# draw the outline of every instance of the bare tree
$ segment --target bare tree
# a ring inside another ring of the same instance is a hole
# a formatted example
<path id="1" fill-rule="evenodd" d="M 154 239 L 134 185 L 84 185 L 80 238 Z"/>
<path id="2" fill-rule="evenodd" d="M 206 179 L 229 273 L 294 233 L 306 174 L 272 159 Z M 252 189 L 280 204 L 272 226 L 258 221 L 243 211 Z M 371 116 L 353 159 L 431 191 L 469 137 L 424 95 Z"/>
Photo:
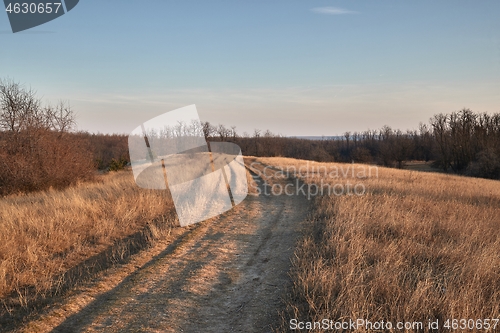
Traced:
<path id="1" fill-rule="evenodd" d="M 220 124 L 219 124 L 217 128 L 217 134 L 219 137 L 220 141 L 227 141 L 227 140 L 230 136 L 230 130 L 225 127 L 224 125 Z"/>
<path id="2" fill-rule="evenodd" d="M 28 90 L 24 89 L 17 83 L 10 80 L 4 81 L 0 79 L 0 129 L 6 131 L 13 133 L 17 133 L 30 127 L 39 127 L 45 125 L 41 116 L 40 103 L 36 97 L 34 91 L 30 89 Z"/>
<path id="3" fill-rule="evenodd" d="M 56 187 L 63 187 L 82 179 L 92 177 L 92 157 L 85 142 L 68 134 L 74 127 L 74 114 L 69 105 L 61 102 L 56 107 L 48 106 L 44 107 L 32 89 L 27 89 L 12 80 L 0 80 L 0 148 L 0 194 L 4 194 L 14 191 L 25 191 L 40 190 L 51 186 Z"/>
<path id="4" fill-rule="evenodd" d="M 43 111 L 44 117 L 48 123 L 48 127 L 52 130 L 59 132 L 68 132 L 74 129 L 76 124 L 75 120 L 74 113 L 69 104 L 61 101 L 59 104 L 54 107 L 48 106 Z"/>
<path id="5" fill-rule="evenodd" d="M 203 133 L 204 136 L 206 141 L 213 136 L 215 132 L 215 128 L 207 121 L 206 122 L 202 122 L 201 125 Z"/>
<path id="6" fill-rule="evenodd" d="M 237 135 L 236 126 L 232 125 L 234 126 L 231 126 L 231 136 L 234 142 L 235 139 L 236 140 Z"/>

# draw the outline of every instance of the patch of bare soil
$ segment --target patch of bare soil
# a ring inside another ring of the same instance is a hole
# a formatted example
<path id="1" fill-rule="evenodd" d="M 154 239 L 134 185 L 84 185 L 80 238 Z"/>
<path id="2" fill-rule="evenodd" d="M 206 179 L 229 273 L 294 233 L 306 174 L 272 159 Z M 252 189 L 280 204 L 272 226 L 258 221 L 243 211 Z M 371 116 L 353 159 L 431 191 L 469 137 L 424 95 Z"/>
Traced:
<path id="1" fill-rule="evenodd" d="M 282 299 L 290 280 L 288 273 L 301 222 L 305 220 L 309 209 L 309 202 L 303 196 L 269 196 L 262 194 L 249 196 L 235 208 L 217 218 L 197 224 L 189 228 L 176 228 L 170 240 L 138 255 L 128 264 L 112 269 L 91 284 L 83 286 L 66 300 L 23 328 L 24 332 L 239 332 L 271 332 L 280 322 L 279 312 L 284 308 Z"/>

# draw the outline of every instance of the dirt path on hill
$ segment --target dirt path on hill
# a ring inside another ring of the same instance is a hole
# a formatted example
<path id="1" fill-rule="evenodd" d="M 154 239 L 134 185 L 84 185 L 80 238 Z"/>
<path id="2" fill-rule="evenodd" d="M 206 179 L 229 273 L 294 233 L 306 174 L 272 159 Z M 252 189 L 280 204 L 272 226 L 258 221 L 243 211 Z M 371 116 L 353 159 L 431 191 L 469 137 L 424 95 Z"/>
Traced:
<path id="1" fill-rule="evenodd" d="M 282 299 L 285 287 L 291 282 L 287 274 L 301 222 L 305 220 L 309 209 L 309 202 L 303 196 L 267 196 L 262 194 L 247 197 L 240 205 L 216 219 L 197 224 L 189 228 L 177 228 L 169 241 L 143 253 L 125 266 L 114 269 L 89 286 L 82 287 L 79 293 L 70 297 L 67 301 L 23 329 L 32 332 L 269 332 L 279 323 L 279 311 L 283 309 Z"/>

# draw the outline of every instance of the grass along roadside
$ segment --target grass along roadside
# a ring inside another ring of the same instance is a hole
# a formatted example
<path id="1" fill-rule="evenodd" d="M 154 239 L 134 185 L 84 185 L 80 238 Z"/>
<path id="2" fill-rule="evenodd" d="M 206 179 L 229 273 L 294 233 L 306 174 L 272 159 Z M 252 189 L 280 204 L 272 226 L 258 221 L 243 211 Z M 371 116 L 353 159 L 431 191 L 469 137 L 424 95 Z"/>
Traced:
<path id="1" fill-rule="evenodd" d="M 100 259 L 118 261 L 126 257 L 131 246 L 138 246 L 136 236 L 141 233 L 142 237 L 153 239 L 169 233 L 170 229 L 177 223 L 169 191 L 160 191 L 140 189 L 135 184 L 130 170 L 100 176 L 95 183 L 83 183 L 61 191 L 52 190 L 24 195 L 8 196 L 0 199 L 0 297 L 3 303 L 1 312 L 13 311 L 21 307 L 29 308 L 36 303 L 57 293 L 68 283 L 67 278 L 78 281 L 78 274 L 87 274 L 92 269 L 74 269 L 91 258 L 96 258 L 103 253 L 114 257 Z M 66 274 L 73 269 L 72 275 Z M 128 238 L 128 242 L 122 242 Z"/>
<path id="2" fill-rule="evenodd" d="M 314 197 L 314 212 L 311 223 L 298 244 L 290 273 L 294 283 L 281 330 L 288 331 L 291 318 L 301 321 L 319 321 L 326 318 L 335 321 L 365 319 L 374 322 L 383 320 L 387 322 L 411 321 L 427 323 L 429 319 L 439 319 L 441 331 L 446 319 L 477 319 L 500 318 L 500 239 L 498 231 L 500 224 L 500 183 L 496 181 L 439 174 L 379 168 L 377 177 L 342 177 L 330 177 L 336 173 L 316 172 L 311 166 L 322 166 L 328 170 L 354 168 L 359 171 L 368 166 L 353 164 L 316 163 L 282 158 L 261 158 L 260 163 L 294 170 L 309 163 L 309 173 L 295 174 L 308 184 L 328 184 L 363 183 L 367 191 L 362 195 L 326 195 Z"/>
<path id="3" fill-rule="evenodd" d="M 135 183 L 131 171 L 127 170 L 100 175 L 94 183 L 83 183 L 64 190 L 52 190 L 24 195 L 13 195 L 0 198 L 0 298 L 0 328 L 27 315 L 35 308 L 49 302 L 52 297 L 70 288 L 82 280 L 117 262 L 123 262 L 132 254 L 150 245 L 154 240 L 167 236 L 178 223 L 169 191 L 140 189 Z M 249 184 L 249 195 L 254 195 L 254 180 L 247 171 L 247 180 Z"/>

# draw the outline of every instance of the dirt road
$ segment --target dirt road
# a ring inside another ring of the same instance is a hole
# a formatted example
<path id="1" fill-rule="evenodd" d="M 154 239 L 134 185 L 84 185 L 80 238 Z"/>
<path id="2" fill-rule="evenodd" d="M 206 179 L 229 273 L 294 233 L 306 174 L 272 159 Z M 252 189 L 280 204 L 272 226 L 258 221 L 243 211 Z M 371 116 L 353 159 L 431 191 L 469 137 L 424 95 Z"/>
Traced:
<path id="1" fill-rule="evenodd" d="M 218 218 L 195 225 L 190 228 L 177 228 L 177 233 L 166 247 L 144 253 L 127 267 L 119 268 L 94 286 L 89 287 L 70 299 L 60 310 L 53 311 L 36 323 L 31 324 L 28 330 L 54 332 L 270 332 L 279 321 L 279 311 L 283 309 L 282 298 L 289 279 L 287 274 L 301 222 L 305 220 L 308 212 L 308 201 L 302 196 L 267 196 L 262 194 L 247 197 L 240 205 Z"/>

